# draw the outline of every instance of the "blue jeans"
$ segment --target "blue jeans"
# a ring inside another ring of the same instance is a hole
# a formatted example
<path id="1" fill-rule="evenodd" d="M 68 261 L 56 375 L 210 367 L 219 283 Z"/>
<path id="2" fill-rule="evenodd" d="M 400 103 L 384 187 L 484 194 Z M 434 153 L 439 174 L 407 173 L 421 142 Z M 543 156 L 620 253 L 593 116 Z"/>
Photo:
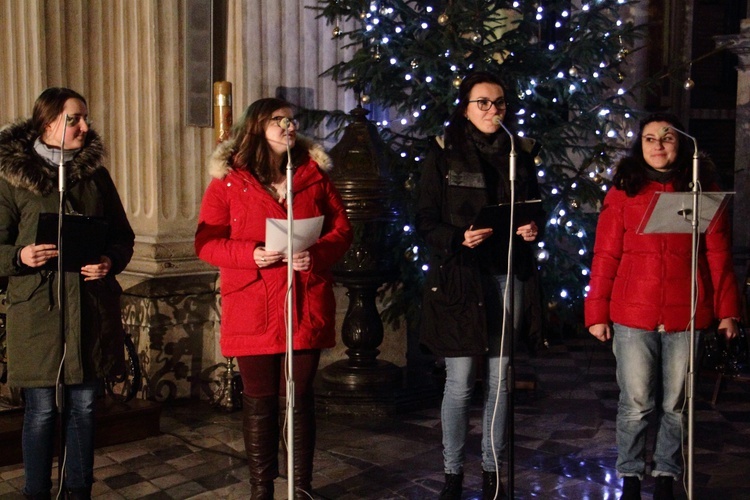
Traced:
<path id="1" fill-rule="evenodd" d="M 503 357 L 499 356 L 502 319 L 488 321 L 489 327 L 488 336 L 490 351 L 486 357 L 445 357 L 446 371 L 446 379 L 441 409 L 441 415 L 443 434 L 444 473 L 455 474 L 463 472 L 463 465 L 465 458 L 465 442 L 468 431 L 470 403 L 476 380 L 476 371 L 480 362 L 486 362 L 486 378 L 484 386 L 482 430 L 482 467 L 484 471 L 492 472 L 499 469 L 499 458 L 505 450 L 507 439 L 507 427 L 508 389 L 507 384 L 508 348 L 510 331 L 506 332 L 506 338 L 503 344 Z M 518 325 L 520 320 L 522 289 L 523 284 L 516 279 L 514 286 L 514 323 Z M 506 279 L 506 275 L 493 277 L 501 301 Z M 501 308 L 496 310 L 499 314 L 503 313 Z M 499 367 L 502 358 L 502 371 Z M 494 312 L 488 308 L 488 313 Z"/>
<path id="2" fill-rule="evenodd" d="M 52 489 L 51 474 L 53 456 L 55 425 L 57 413 L 54 387 L 24 388 L 25 407 L 24 422 L 22 434 L 22 449 L 24 462 L 25 482 L 23 493 L 27 495 L 36 495 L 48 492 Z M 64 461 L 65 485 L 67 489 L 79 489 L 90 488 L 93 483 L 94 437 L 94 407 L 98 383 L 87 383 L 65 387 L 65 403 L 66 439 Z"/>
<path id="3" fill-rule="evenodd" d="M 616 324 L 614 328 L 613 351 L 617 361 L 616 375 L 620 391 L 616 427 L 618 454 L 616 465 L 618 476 L 637 476 L 641 479 L 645 472 L 646 437 L 649 415 L 658 410 L 658 427 L 653 458 L 654 466 L 651 475 L 677 477 L 682 473 L 681 449 L 685 416 L 684 412 L 685 390 L 689 358 L 689 332 L 661 332 L 636 329 Z"/>

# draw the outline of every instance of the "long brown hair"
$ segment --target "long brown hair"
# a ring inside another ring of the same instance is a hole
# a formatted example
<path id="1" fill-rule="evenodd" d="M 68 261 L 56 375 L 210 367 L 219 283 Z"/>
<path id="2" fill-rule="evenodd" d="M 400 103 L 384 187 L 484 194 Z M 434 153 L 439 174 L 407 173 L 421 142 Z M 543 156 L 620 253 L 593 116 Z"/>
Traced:
<path id="1" fill-rule="evenodd" d="M 277 179 L 279 173 L 283 167 L 283 161 L 279 161 L 267 141 L 265 131 L 275 111 L 284 108 L 294 108 L 291 104 L 285 100 L 274 98 L 263 98 L 254 102 L 247 108 L 233 128 L 233 135 L 237 144 L 232 163 L 233 168 L 247 170 L 254 174 L 263 185 L 269 185 Z M 297 141 L 291 151 L 292 155 L 292 164 L 297 166 L 306 161 L 309 156 L 307 150 Z"/>
<path id="2" fill-rule="evenodd" d="M 47 126 L 51 123 L 63 112 L 65 104 L 69 99 L 74 98 L 80 100 L 85 105 L 87 105 L 85 98 L 80 94 L 72 89 L 61 87 L 50 87 L 43 91 L 36 100 L 32 111 L 31 124 L 33 128 L 39 136 L 43 136 Z"/>

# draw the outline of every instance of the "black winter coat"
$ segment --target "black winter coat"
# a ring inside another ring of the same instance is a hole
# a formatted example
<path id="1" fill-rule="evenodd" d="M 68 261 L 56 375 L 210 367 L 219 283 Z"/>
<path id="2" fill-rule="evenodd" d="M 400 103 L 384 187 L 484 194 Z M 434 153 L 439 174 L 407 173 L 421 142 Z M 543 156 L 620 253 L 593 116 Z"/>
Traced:
<path id="1" fill-rule="evenodd" d="M 510 198 L 494 199 L 488 191 L 482 166 L 466 162 L 466 157 L 446 143 L 444 149 L 438 139 L 425 161 L 419 185 L 420 189 L 416 218 L 416 229 L 428 244 L 430 260 L 424 288 L 420 329 L 420 342 L 435 355 L 449 357 L 482 355 L 488 351 L 488 314 L 502 314 L 502 311 L 487 310 L 487 304 L 494 303 L 487 280 L 494 274 L 507 274 L 506 252 L 507 238 L 496 234 L 474 250 L 463 246 L 464 233 L 471 225 L 482 207 L 492 202 L 509 202 Z M 516 202 L 537 199 L 540 195 L 533 164 L 534 141 L 516 138 L 517 152 Z M 517 279 L 525 280 L 530 276 L 534 263 L 532 246 L 516 235 L 514 241 L 514 273 Z M 501 151 L 497 166 L 501 179 L 507 186 L 504 192 L 510 192 L 506 173 L 509 169 L 509 143 L 506 151 Z M 536 222 L 540 229 L 544 227 L 544 219 L 542 215 Z"/>

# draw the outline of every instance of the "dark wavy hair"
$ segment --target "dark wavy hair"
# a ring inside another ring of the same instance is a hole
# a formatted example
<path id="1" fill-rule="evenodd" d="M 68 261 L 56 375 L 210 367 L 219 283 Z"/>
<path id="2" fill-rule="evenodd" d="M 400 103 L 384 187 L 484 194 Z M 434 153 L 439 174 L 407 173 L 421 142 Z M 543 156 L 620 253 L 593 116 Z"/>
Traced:
<path id="1" fill-rule="evenodd" d="M 285 163 L 276 156 L 267 141 L 265 131 L 275 111 L 284 108 L 294 108 L 289 102 L 276 98 L 263 98 L 254 102 L 247 108 L 233 128 L 232 132 L 236 142 L 236 149 L 233 155 L 232 166 L 236 169 L 245 169 L 254 174 L 262 184 L 269 185 L 278 178 L 278 174 L 285 167 Z M 305 162 L 309 156 L 308 150 L 297 141 L 291 151 L 292 164 L 297 166 Z"/>
<path id="2" fill-rule="evenodd" d="M 449 117 L 449 122 L 445 130 L 445 135 L 446 141 L 460 148 L 464 141 L 466 123 L 469 121 L 465 115 L 469 103 L 469 99 L 471 91 L 476 84 L 487 83 L 494 84 L 500 86 L 507 98 L 507 87 L 500 77 L 492 73 L 484 71 L 475 71 L 466 76 L 463 80 L 459 88 L 458 95 L 458 104 Z M 506 116 L 509 114 L 506 108 Z"/>
<path id="3" fill-rule="evenodd" d="M 32 110 L 31 125 L 34 131 L 40 136 L 44 135 L 45 129 L 51 123 L 63 112 L 65 103 L 72 98 L 82 101 L 84 105 L 87 105 L 85 98 L 77 92 L 71 89 L 63 87 L 50 87 L 43 91 L 36 100 Z"/>
<path id="4" fill-rule="evenodd" d="M 678 118 L 673 113 L 652 113 L 639 122 L 639 131 L 636 139 L 632 144 L 629 155 L 618 162 L 613 180 L 613 184 L 631 197 L 637 195 L 649 180 L 647 172 L 652 169 L 646 162 L 644 158 L 642 144 L 643 129 L 649 124 L 655 122 L 665 122 L 682 131 L 687 131 Z M 694 150 L 689 139 L 681 134 L 676 132 L 678 149 L 673 168 L 674 172 L 673 181 L 676 191 L 691 191 L 692 177 L 692 159 Z M 713 163 L 705 154 L 701 154 L 700 182 L 707 187 L 715 182 L 715 167 Z"/>

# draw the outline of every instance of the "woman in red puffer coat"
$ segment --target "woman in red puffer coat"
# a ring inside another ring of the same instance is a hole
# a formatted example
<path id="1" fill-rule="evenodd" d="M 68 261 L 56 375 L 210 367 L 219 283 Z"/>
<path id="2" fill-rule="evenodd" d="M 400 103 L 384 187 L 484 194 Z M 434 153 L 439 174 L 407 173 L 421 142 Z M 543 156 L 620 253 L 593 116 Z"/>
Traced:
<path id="1" fill-rule="evenodd" d="M 284 355 L 286 344 L 287 264 L 284 253 L 265 249 L 266 218 L 287 219 L 286 183 L 287 140 L 290 146 L 293 166 L 293 211 L 295 220 L 324 216 L 322 234 L 311 247 L 293 255 L 294 281 L 293 333 L 295 400 L 294 405 L 294 478 L 299 498 L 308 498 L 311 487 L 315 432 L 313 381 L 322 349 L 335 345 L 335 307 L 331 267 L 349 248 L 353 235 L 341 198 L 326 173 L 332 166 L 322 147 L 297 137 L 291 105 L 283 100 L 270 98 L 258 100 L 249 106 L 233 131 L 233 138 L 218 147 L 211 158 L 210 173 L 214 177 L 204 194 L 195 241 L 196 252 L 201 259 L 220 268 L 222 308 L 221 335 L 222 355 L 236 357 L 243 383 L 244 436 L 250 470 L 251 499 L 273 499 L 273 481 L 278 475 L 279 416 L 286 402 Z"/>
<path id="2" fill-rule="evenodd" d="M 589 290 L 585 304 L 585 322 L 591 334 L 603 342 L 613 337 L 613 349 L 617 362 L 617 379 L 620 390 L 616 428 L 618 455 L 616 466 L 618 476 L 624 478 L 622 500 L 640 499 L 640 482 L 646 470 L 645 453 L 649 415 L 656 411 L 659 419 L 651 474 L 656 477 L 654 500 L 673 499 L 672 483 L 682 473 L 681 452 L 684 418 L 685 381 L 689 359 L 689 335 L 691 314 L 692 234 L 639 234 L 638 229 L 656 192 L 691 191 L 692 149 L 675 130 L 685 130 L 675 116 L 667 114 L 654 114 L 641 121 L 641 131 L 629 155 L 618 164 L 612 188 L 605 198 L 598 222 Z M 730 226 L 725 212 L 720 215 L 715 228 L 700 237 L 698 261 L 695 329 L 704 329 L 719 319 L 718 329 L 729 339 L 736 337 L 739 312 L 739 296 L 732 264 Z M 703 190 L 715 190 L 710 161 L 702 157 L 700 182 Z"/>

